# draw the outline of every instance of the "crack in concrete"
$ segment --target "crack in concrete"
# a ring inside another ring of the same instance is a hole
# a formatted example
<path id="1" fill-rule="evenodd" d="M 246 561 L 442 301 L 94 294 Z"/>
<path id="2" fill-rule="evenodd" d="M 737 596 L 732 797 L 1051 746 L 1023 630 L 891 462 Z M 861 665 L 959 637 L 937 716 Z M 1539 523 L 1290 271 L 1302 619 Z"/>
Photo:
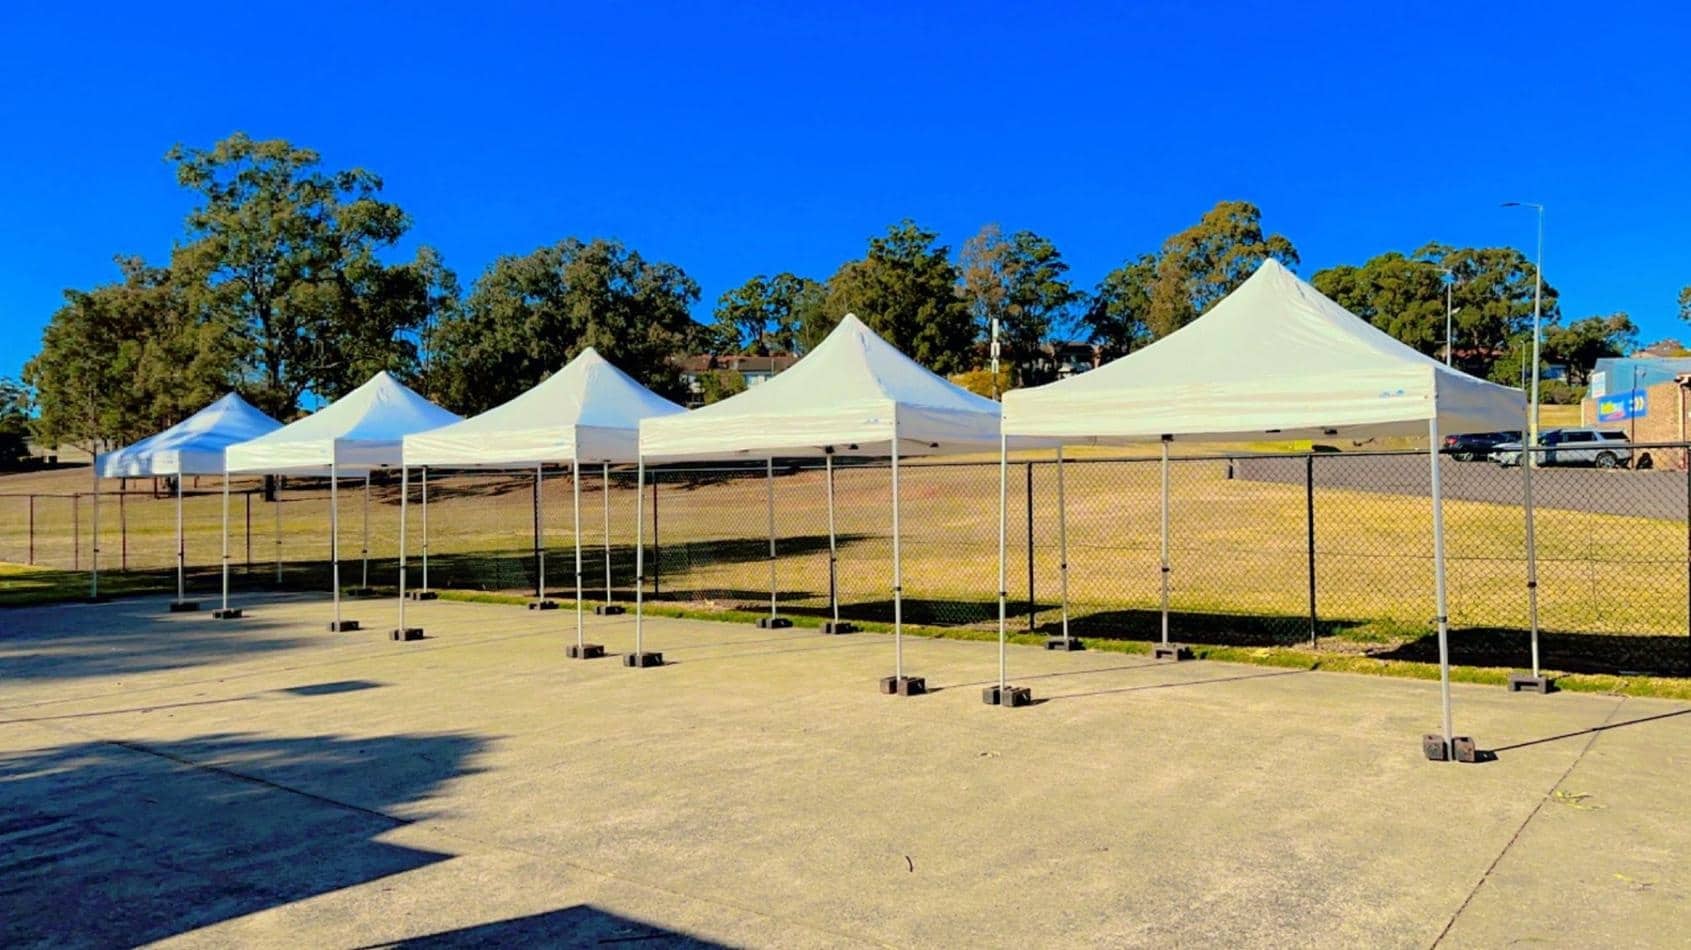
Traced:
<path id="1" fill-rule="evenodd" d="M 1592 730 L 1588 740 L 1578 753 L 1529 812 L 1454 912 L 1429 947 L 1438 948 L 1448 936 L 1459 918 L 1463 914 L 1529 825 L 1552 799 L 1557 789 L 1562 786 L 1625 704 L 1627 697 L 1621 696 L 1602 722 Z"/>

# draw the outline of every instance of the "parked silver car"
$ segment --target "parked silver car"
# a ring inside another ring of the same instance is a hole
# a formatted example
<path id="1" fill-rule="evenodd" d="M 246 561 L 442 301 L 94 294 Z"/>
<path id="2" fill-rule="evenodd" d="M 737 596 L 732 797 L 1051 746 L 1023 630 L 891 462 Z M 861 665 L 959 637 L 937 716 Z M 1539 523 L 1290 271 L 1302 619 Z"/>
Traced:
<path id="1" fill-rule="evenodd" d="M 1540 467 L 1556 465 L 1569 466 L 1591 466 L 1608 469 L 1629 464 L 1632 457 L 1632 450 L 1625 432 L 1621 430 L 1585 428 L 1560 428 L 1546 430 L 1540 433 L 1538 442 L 1542 449 L 1535 453 Z M 1505 467 L 1519 464 L 1522 448 L 1521 442 L 1499 444 L 1489 457 Z"/>

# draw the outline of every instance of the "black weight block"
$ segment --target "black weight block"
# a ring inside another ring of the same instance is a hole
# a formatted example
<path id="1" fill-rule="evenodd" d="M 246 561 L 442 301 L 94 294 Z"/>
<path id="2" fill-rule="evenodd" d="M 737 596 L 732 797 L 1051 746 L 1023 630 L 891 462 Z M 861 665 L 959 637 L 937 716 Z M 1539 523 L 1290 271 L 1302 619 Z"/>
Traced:
<path id="1" fill-rule="evenodd" d="M 626 654 L 622 657 L 625 666 L 635 668 L 657 667 L 663 665 L 663 655 L 658 652 L 640 652 Z"/>
<path id="2" fill-rule="evenodd" d="M 348 632 L 360 630 L 360 625 L 358 621 L 354 620 L 344 620 L 336 622 L 331 622 L 328 626 L 329 632 Z"/>
<path id="3" fill-rule="evenodd" d="M 1153 647 L 1153 658 L 1157 660 L 1185 661 L 1193 659 L 1193 654 L 1190 648 L 1184 645 L 1174 644 L 1158 644 Z"/>
<path id="4" fill-rule="evenodd" d="M 552 610 L 556 609 L 560 606 L 556 601 L 548 600 L 540 600 L 538 601 L 532 601 L 527 604 L 529 610 Z"/>
<path id="5" fill-rule="evenodd" d="M 422 628 L 410 627 L 404 628 L 396 628 L 390 631 L 390 636 L 393 641 L 414 641 L 424 639 L 424 632 Z"/>
<path id="6" fill-rule="evenodd" d="M 213 619 L 238 619 L 243 617 L 243 610 L 239 608 L 229 608 L 225 609 L 217 609 L 212 612 Z"/>
<path id="7" fill-rule="evenodd" d="M 791 620 L 785 617 L 773 616 L 766 616 L 758 619 L 757 626 L 764 629 L 780 629 L 789 628 L 793 625 Z"/>
<path id="8" fill-rule="evenodd" d="M 626 608 L 620 605 L 614 604 L 600 604 L 594 607 L 594 614 L 604 616 L 621 615 L 626 613 Z"/>
<path id="9" fill-rule="evenodd" d="M 199 611 L 200 607 L 199 602 L 191 601 L 172 601 L 168 607 L 168 611 L 172 613 L 191 612 Z"/>
<path id="10" fill-rule="evenodd" d="M 1047 650 L 1070 652 L 1084 650 L 1084 643 L 1078 638 L 1066 638 L 1058 636 L 1047 637 L 1044 645 Z"/>
<path id="11" fill-rule="evenodd" d="M 880 690 L 884 695 L 917 696 L 925 693 L 925 679 L 921 677 L 907 677 L 888 676 L 880 679 Z"/>
<path id="12" fill-rule="evenodd" d="M 840 634 L 845 634 L 857 632 L 858 628 L 852 623 L 845 621 L 825 621 L 822 625 L 820 629 L 823 634 L 835 635 Z"/>
<path id="13" fill-rule="evenodd" d="M 600 644 L 592 643 L 570 644 L 566 647 L 566 654 L 569 658 L 578 659 L 587 659 L 600 658 L 605 655 L 604 647 Z"/>

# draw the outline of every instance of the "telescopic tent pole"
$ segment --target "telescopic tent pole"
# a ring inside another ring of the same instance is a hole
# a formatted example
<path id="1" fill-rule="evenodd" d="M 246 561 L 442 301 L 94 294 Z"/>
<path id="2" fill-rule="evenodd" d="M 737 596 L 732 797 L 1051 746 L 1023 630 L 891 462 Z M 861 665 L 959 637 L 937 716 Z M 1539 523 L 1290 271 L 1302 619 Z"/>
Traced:
<path id="1" fill-rule="evenodd" d="M 282 526 L 282 490 L 283 484 L 280 476 L 270 476 L 272 480 L 272 498 L 274 522 L 275 576 L 277 587 L 281 586 L 283 579 L 283 551 Z"/>
<path id="2" fill-rule="evenodd" d="M 534 494 L 534 547 L 537 577 L 536 594 L 537 600 L 544 601 L 546 596 L 545 575 L 545 552 L 544 548 L 542 502 L 543 482 L 543 465 L 537 465 L 535 473 Z"/>
<path id="3" fill-rule="evenodd" d="M 370 494 L 371 482 L 371 473 L 367 471 L 364 478 L 363 494 L 362 517 L 361 582 L 360 587 L 362 593 L 369 593 Z"/>
<path id="4" fill-rule="evenodd" d="M 1059 566 L 1061 613 L 1061 636 L 1064 649 L 1072 649 L 1069 621 L 1069 598 L 1068 594 L 1069 570 L 1066 523 L 1065 472 L 1063 447 L 1059 446 L 1056 450 L 1056 469 L 1059 541 Z"/>
<path id="5" fill-rule="evenodd" d="M 343 624 L 341 619 L 338 521 L 338 469 L 335 461 L 330 462 L 331 495 L 331 574 L 333 609 L 333 620 L 330 630 L 338 632 L 342 630 Z"/>
<path id="6" fill-rule="evenodd" d="M 571 465 L 571 476 L 573 503 L 573 533 L 575 564 L 575 577 L 577 628 L 577 644 L 578 648 L 584 643 L 583 565 L 580 532 L 581 521 L 580 512 L 580 462 L 572 458 Z"/>
<path id="7" fill-rule="evenodd" d="M 401 462 L 401 519 L 399 527 L 398 548 L 398 630 L 402 636 L 406 629 L 406 536 L 408 505 L 408 480 L 409 468 Z"/>
<path id="8" fill-rule="evenodd" d="M 925 679 L 921 677 L 907 677 L 904 673 L 902 645 L 902 575 L 898 427 L 895 417 L 891 445 L 892 560 L 892 585 L 895 651 L 895 675 L 881 679 L 881 691 L 886 694 L 913 696 L 925 693 Z"/>
<path id="9" fill-rule="evenodd" d="M 1536 515 L 1533 488 L 1533 470 L 1535 462 L 1530 450 L 1532 446 L 1526 445 L 1524 438 L 1520 461 L 1523 473 L 1523 504 L 1525 516 L 1525 536 L 1531 665 L 1531 676 L 1511 675 L 1509 682 L 1511 690 L 1525 690 L 1546 693 L 1550 690 L 1550 681 L 1542 675 L 1540 660 L 1538 596 L 1535 529 Z"/>
<path id="10" fill-rule="evenodd" d="M 760 628 L 786 628 L 791 626 L 791 621 L 777 616 L 777 571 L 776 562 L 777 556 L 774 511 L 774 486 L 773 455 L 766 459 L 766 504 L 769 545 L 768 552 L 770 591 L 769 615 L 757 621 Z"/>
<path id="11" fill-rule="evenodd" d="M 998 690 L 994 696 L 989 689 L 988 701 L 1003 700 L 1004 692 L 1010 685 L 1004 666 L 1007 658 L 1003 643 L 1006 638 L 1006 619 L 1010 582 L 1004 549 L 1004 533 L 1009 516 L 1006 512 L 1010 490 L 1010 443 L 1004 434 L 1003 426 L 999 426 L 998 433 Z"/>
<path id="12" fill-rule="evenodd" d="M 1169 554 L 1169 438 L 1165 435 L 1161 442 L 1160 481 L 1160 570 L 1161 574 L 1160 609 L 1161 643 L 1166 648 L 1169 644 L 1170 561 Z"/>
<path id="13" fill-rule="evenodd" d="M 643 605 L 644 575 L 644 455 L 637 455 L 636 516 L 636 584 L 635 588 L 636 614 L 636 640 L 634 653 L 624 656 L 624 665 L 637 668 L 663 665 L 662 654 L 657 652 L 648 653 L 643 650 Z"/>
<path id="14" fill-rule="evenodd" d="M 603 484 L 602 492 L 603 500 L 603 544 L 605 595 L 607 605 L 612 602 L 611 541 L 610 514 L 610 495 L 611 485 L 609 477 L 609 461 L 602 462 Z"/>
<path id="15" fill-rule="evenodd" d="M 179 468 L 176 477 L 175 521 L 176 543 L 177 604 L 185 602 L 185 544 L 183 526 L 184 522 L 183 511 L 183 474 Z M 97 507 L 96 509 L 96 525 L 97 523 Z M 225 526 L 225 536 L 228 531 Z"/>
<path id="16" fill-rule="evenodd" d="M 90 581 L 90 600 L 98 600 L 99 560 L 99 481 L 99 458 L 96 445 L 91 454 L 92 500 L 92 534 L 91 549 L 92 553 Z"/>
<path id="17" fill-rule="evenodd" d="M 1450 682 L 1446 577 L 1441 473 L 1439 463 L 1439 427 L 1436 414 L 1429 421 L 1429 454 L 1434 556 L 1436 612 L 1436 621 L 1440 667 L 1440 682 L 1442 713 L 1442 741 L 1437 759 L 1455 758 Z M 1423 747 L 1431 758 L 1433 751 L 1424 740 Z"/>
<path id="18" fill-rule="evenodd" d="M 420 467 L 421 528 L 423 536 L 421 550 L 421 589 L 426 591 L 430 589 L 428 575 L 429 534 L 428 515 L 428 488 L 427 465 Z"/>
<path id="19" fill-rule="evenodd" d="M 837 584 L 837 552 L 833 464 L 833 447 L 825 448 L 825 466 L 827 513 L 827 522 L 829 538 L 829 585 L 831 613 L 833 624 L 837 627 L 839 623 L 839 610 Z"/>
<path id="20" fill-rule="evenodd" d="M 229 552 L 229 504 L 230 498 L 229 485 L 230 479 L 226 469 L 222 478 L 221 590 L 220 616 L 226 615 L 229 608 L 230 561 Z"/>
<path id="21" fill-rule="evenodd" d="M 904 685 L 904 676 L 902 658 L 902 576 L 900 522 L 899 451 L 896 425 L 891 443 L 892 546 L 893 558 L 893 569 L 892 586 L 895 628 L 895 672 L 899 685 Z"/>
<path id="22" fill-rule="evenodd" d="M 422 638 L 422 628 L 411 628 L 407 626 L 407 564 L 406 559 L 409 481 L 409 467 L 401 462 L 401 517 L 398 535 L 398 626 L 392 633 L 392 639 L 398 641 L 408 641 Z"/>

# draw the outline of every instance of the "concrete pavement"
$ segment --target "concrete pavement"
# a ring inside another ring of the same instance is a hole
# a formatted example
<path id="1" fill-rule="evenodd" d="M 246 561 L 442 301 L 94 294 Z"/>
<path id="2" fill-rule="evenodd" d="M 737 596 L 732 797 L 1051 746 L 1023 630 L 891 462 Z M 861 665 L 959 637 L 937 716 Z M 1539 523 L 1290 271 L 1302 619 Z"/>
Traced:
<path id="1" fill-rule="evenodd" d="M 1498 758 L 1475 766 L 1425 763 L 1417 738 L 1438 725 L 1437 684 L 1203 662 L 1158 666 L 1145 657 L 1010 648 L 1011 682 L 1032 687 L 1039 704 L 1016 710 L 982 706 L 978 688 L 996 678 L 996 647 L 980 643 L 906 639 L 906 666 L 938 691 L 910 700 L 879 695 L 874 680 L 892 671 L 891 637 L 649 619 L 646 644 L 673 662 L 650 671 L 564 658 L 575 615 L 435 601 L 410 608 L 430 639 L 406 645 L 387 641 L 394 601 L 355 602 L 347 612 L 372 630 L 331 635 L 323 601 L 291 597 L 256 603 L 242 622 L 164 613 L 164 599 L 0 612 L 0 936 L 6 946 L 131 944 L 368 946 L 424 940 L 430 945 L 654 943 L 780 946 L 1289 944 L 1319 946 L 1672 945 L 1691 922 L 1691 706 L 1597 695 L 1528 696 L 1457 686 L 1457 725 Z M 589 637 L 618 652 L 633 647 L 631 618 L 589 618 Z"/>

